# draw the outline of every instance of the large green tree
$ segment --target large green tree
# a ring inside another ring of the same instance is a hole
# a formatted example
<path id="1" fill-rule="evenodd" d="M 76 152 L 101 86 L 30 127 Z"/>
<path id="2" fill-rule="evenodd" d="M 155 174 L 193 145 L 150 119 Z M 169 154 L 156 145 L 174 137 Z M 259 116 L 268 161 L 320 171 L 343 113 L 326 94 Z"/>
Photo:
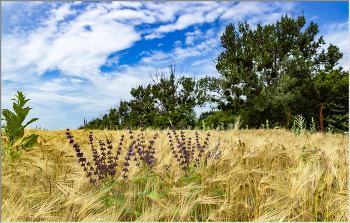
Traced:
<path id="1" fill-rule="evenodd" d="M 200 80 L 200 86 L 207 90 L 217 92 L 221 97 L 210 96 L 210 102 L 218 102 L 218 110 L 231 111 L 235 114 L 241 114 L 243 123 L 252 127 L 259 127 L 262 120 L 264 124 L 266 119 L 273 123 L 286 121 L 289 111 L 293 110 L 292 118 L 298 114 L 302 114 L 306 121 L 310 123 L 312 117 L 317 118 L 322 101 L 314 79 L 315 75 L 320 72 L 319 65 L 326 64 L 327 68 L 331 70 L 342 55 L 336 47 L 328 48 L 328 53 L 318 55 L 317 50 L 321 44 L 325 44 L 322 35 L 317 41 L 313 41 L 319 32 L 318 25 L 311 22 L 304 32 L 300 32 L 305 23 L 305 16 L 298 16 L 297 20 L 286 16 L 281 16 L 281 22 L 263 27 L 259 23 L 255 31 L 250 30 L 247 22 L 238 24 L 240 35 L 236 32 L 233 24 L 229 24 L 221 38 L 222 45 L 226 50 L 218 56 L 216 68 L 222 77 L 206 77 Z M 245 102 L 239 97 L 246 96 Z"/>
<path id="2" fill-rule="evenodd" d="M 170 74 L 170 79 L 166 78 L 165 75 L 161 74 L 156 70 L 154 80 L 151 74 L 150 75 L 154 84 L 150 84 L 146 87 L 140 86 L 137 89 L 133 88 L 130 93 L 135 98 L 129 102 L 128 105 L 132 110 L 138 112 L 140 118 L 145 121 L 145 126 L 156 126 L 163 129 L 169 127 L 169 118 L 178 130 L 178 124 L 181 120 L 185 127 L 186 126 L 191 125 L 192 127 L 196 125 L 194 107 L 198 105 L 202 107 L 206 99 L 202 90 L 195 89 L 196 85 L 195 79 L 184 77 L 182 76 L 179 80 L 175 81 L 175 67 L 170 64 L 169 66 Z M 182 86 L 182 90 L 178 90 L 180 85 Z"/>

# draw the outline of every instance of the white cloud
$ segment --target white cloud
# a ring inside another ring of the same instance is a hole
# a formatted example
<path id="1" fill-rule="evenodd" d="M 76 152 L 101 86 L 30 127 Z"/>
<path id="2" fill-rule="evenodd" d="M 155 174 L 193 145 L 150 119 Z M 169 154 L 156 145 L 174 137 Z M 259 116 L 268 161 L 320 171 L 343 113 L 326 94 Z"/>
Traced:
<path id="1" fill-rule="evenodd" d="M 251 15 L 262 15 L 265 13 L 264 12 L 268 11 L 270 7 L 267 6 L 267 3 L 261 2 L 239 2 L 239 3 L 233 6 L 226 10 L 220 18 L 221 19 L 237 21 L 241 21 L 245 20 L 245 17 Z"/>
<path id="2" fill-rule="evenodd" d="M 220 20 L 226 21 L 230 23 L 235 23 L 236 32 L 238 29 L 238 22 L 244 23 L 246 20 L 252 30 L 256 30 L 259 20 L 261 21 L 261 25 L 263 26 L 276 23 L 277 20 L 280 20 L 282 15 L 288 14 L 290 9 L 294 8 L 297 3 L 293 2 L 270 2 L 246 1 L 244 2 L 240 2 L 226 10 L 220 18 Z M 272 12 L 277 11 L 279 12 Z"/>
<path id="3" fill-rule="evenodd" d="M 313 16 L 313 17 L 308 20 L 314 20 L 318 18 L 320 16 Z"/>
<path id="4" fill-rule="evenodd" d="M 159 33 L 152 33 L 144 37 L 145 39 L 146 40 L 159 39 L 164 37 L 164 35 L 162 35 Z"/>
<path id="5" fill-rule="evenodd" d="M 141 6 L 142 8 L 142 3 L 140 2 L 134 2 L 122 1 L 120 2 L 119 2 L 121 6 L 130 7 L 130 8 L 139 9 Z"/>
<path id="6" fill-rule="evenodd" d="M 186 40 L 186 44 L 188 45 L 192 45 L 194 44 L 194 40 L 202 36 L 203 33 L 197 28 L 196 27 L 194 32 L 186 32 L 185 35 L 187 36 Z"/>
<path id="7" fill-rule="evenodd" d="M 113 56 L 115 57 L 109 58 L 107 59 L 105 65 L 108 67 L 116 65 L 118 65 L 119 61 L 119 57 L 117 56 Z"/>
<path id="8" fill-rule="evenodd" d="M 71 82 L 75 84 L 85 82 L 81 80 L 82 79 L 71 78 Z"/>
<path id="9" fill-rule="evenodd" d="M 143 2 L 145 7 L 150 10 L 153 10 L 154 13 L 153 13 L 155 17 L 160 21 L 158 22 L 173 22 L 175 19 L 175 15 L 179 13 L 178 12 L 183 10 L 183 8 L 185 8 L 187 3 L 185 2 Z"/>
<path id="10" fill-rule="evenodd" d="M 179 41 L 175 41 L 174 44 L 175 47 L 178 47 L 182 45 L 182 42 L 178 40 Z"/>
<path id="11" fill-rule="evenodd" d="M 49 26 L 39 28 L 33 31 L 24 39 L 15 35 L 3 35 L 3 51 L 7 56 L 4 61 L 3 70 L 5 74 L 14 67 L 7 63 L 9 57 L 13 65 L 20 69 L 25 69 L 32 64 L 37 64 L 36 68 L 28 75 L 41 74 L 47 70 L 56 66 L 67 75 L 83 76 L 88 79 L 90 74 L 99 74 L 99 67 L 105 63 L 107 58 L 111 51 L 119 51 L 130 47 L 135 41 L 140 40 L 140 35 L 135 32 L 133 28 L 127 25 L 120 24 L 96 13 L 98 11 L 104 9 L 92 9 L 81 15 L 69 23 L 64 24 L 60 30 L 57 30 L 57 21 L 62 20 L 66 15 L 75 14 L 75 10 L 69 12 L 69 5 L 65 4 L 56 10 L 51 10 L 52 15 L 43 23 Z M 90 25 L 92 32 L 85 32 L 82 28 L 86 25 Z M 5 79 L 11 79 L 11 76 L 4 75 Z"/>
<path id="12" fill-rule="evenodd" d="M 195 66 L 200 64 L 209 62 L 209 59 L 204 59 L 202 60 L 198 60 L 194 62 L 191 66 Z"/>
<path id="13" fill-rule="evenodd" d="M 181 30 L 186 28 L 189 26 L 200 23 L 204 22 L 203 13 L 201 12 L 196 12 L 192 14 L 189 14 L 181 15 L 175 24 L 163 25 L 156 29 L 157 32 L 165 32 L 167 33 L 172 32 L 177 30 Z"/>
<path id="14" fill-rule="evenodd" d="M 143 57 L 141 60 L 141 62 L 146 63 L 153 63 L 157 61 L 160 61 L 169 57 L 171 57 L 162 51 L 160 50 L 158 51 L 152 51 L 153 55 L 149 57 Z M 151 54 L 147 52 L 147 55 L 149 55 Z"/>
<path id="15" fill-rule="evenodd" d="M 219 44 L 220 39 L 218 35 L 215 35 L 214 30 L 217 30 L 214 28 L 210 28 L 204 33 L 198 30 L 197 30 L 194 32 L 187 32 L 185 35 L 187 36 L 186 40 L 186 44 L 189 45 L 194 45 L 194 40 L 199 39 L 204 39 L 206 43 L 210 43 L 212 46 L 210 47 L 216 47 L 211 44 Z M 202 46 L 198 47 L 198 46 L 196 47 L 202 49 L 204 44 L 203 42 L 199 45 L 203 45 Z M 215 38 L 212 38 L 213 37 Z"/>
<path id="16" fill-rule="evenodd" d="M 216 20 L 226 9 L 225 7 L 221 7 L 217 8 L 217 9 L 210 12 L 205 15 L 205 18 L 206 22 L 212 22 Z"/>
<path id="17" fill-rule="evenodd" d="M 163 45 L 162 43 L 159 43 L 158 46 L 159 47 Z"/>
<path id="18" fill-rule="evenodd" d="M 47 81 L 42 84 L 42 85 L 37 87 L 38 90 L 51 92 L 55 92 L 60 91 L 65 89 L 65 87 L 63 83 L 67 82 L 67 79 L 65 78 L 56 78 L 49 81 Z"/>
<path id="19" fill-rule="evenodd" d="M 195 48 L 200 49 L 198 50 L 202 50 L 206 48 L 207 48 L 207 44 L 204 42 L 200 43 L 198 46 L 197 44 Z"/>
<path id="20" fill-rule="evenodd" d="M 129 9 L 125 9 L 121 10 L 116 10 L 109 13 L 105 16 L 106 18 L 115 20 L 123 22 L 128 22 L 128 23 L 132 22 L 134 26 L 135 25 L 136 25 L 144 23 L 153 23 L 156 21 L 153 15 L 149 16 L 148 16 L 142 11 L 136 11 Z"/>
<path id="21" fill-rule="evenodd" d="M 205 36 L 205 38 L 209 38 L 215 35 L 214 30 L 214 28 L 211 28 L 207 30 Z"/>
<path id="22" fill-rule="evenodd" d="M 213 22 L 223 12 L 224 8 L 222 4 L 228 4 L 224 3 L 220 4 L 221 8 L 217 2 L 204 2 L 200 4 L 196 2 L 180 2 L 183 7 L 181 10 L 184 14 L 180 15 L 177 21 L 172 24 L 162 25 L 154 31 L 161 33 L 168 33 L 184 29 L 192 25 L 204 23 L 209 22 Z M 181 11 L 177 7 L 173 7 L 175 8 L 168 13 L 173 16 L 177 11 Z M 207 14 L 204 16 L 205 12 Z M 170 17 L 173 19 L 175 17 Z"/>
<path id="23" fill-rule="evenodd" d="M 188 57 L 192 57 L 202 55 L 202 53 L 201 52 L 196 50 L 193 48 L 181 49 L 183 48 L 175 48 L 174 53 L 176 57 L 176 58 L 184 60 L 182 59 L 184 59 Z"/>
<path id="24" fill-rule="evenodd" d="M 348 20 L 347 22 L 339 23 L 327 23 L 322 27 L 325 29 L 329 32 L 332 32 L 346 29 L 347 27 L 348 29 L 349 24 Z"/>
<path id="25" fill-rule="evenodd" d="M 64 18 L 70 15 L 74 15 L 76 14 L 76 10 L 70 10 L 71 5 L 68 3 L 64 3 L 60 8 L 56 9 L 52 9 L 50 10 L 51 18 L 48 22 L 47 24 L 49 25 L 53 23 L 56 23 L 61 20 L 64 20 Z"/>
<path id="26" fill-rule="evenodd" d="M 165 36 L 160 34 L 161 33 L 151 33 L 153 34 L 146 35 L 144 38 L 147 40 L 151 40 L 157 38 L 162 38 Z"/>
<path id="27" fill-rule="evenodd" d="M 145 55 L 150 55 L 148 56 L 152 55 L 147 51 L 143 51 L 139 54 L 140 56 Z"/>
<path id="28" fill-rule="evenodd" d="M 195 37 L 193 36 L 188 36 L 186 39 L 186 43 L 185 41 L 186 45 L 193 45 L 194 43 Z"/>
<path id="29" fill-rule="evenodd" d="M 147 55 L 150 57 L 143 57 L 140 62 L 143 63 L 168 63 L 170 59 L 174 61 L 181 62 L 187 58 L 189 57 L 204 56 L 209 52 L 214 49 L 219 42 L 219 40 L 218 39 L 210 38 L 212 39 L 208 39 L 203 42 L 199 43 L 197 42 L 195 47 L 180 48 L 181 41 L 176 41 L 173 46 L 177 47 L 170 52 L 166 53 L 162 51 L 152 51 L 153 55 L 148 52 L 144 51 L 139 55 Z"/>

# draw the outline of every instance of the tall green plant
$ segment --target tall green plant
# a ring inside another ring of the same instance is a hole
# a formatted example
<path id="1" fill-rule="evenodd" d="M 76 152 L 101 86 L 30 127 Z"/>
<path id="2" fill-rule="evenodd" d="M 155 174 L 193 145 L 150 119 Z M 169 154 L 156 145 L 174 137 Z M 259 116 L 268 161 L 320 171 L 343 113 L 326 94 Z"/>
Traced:
<path id="1" fill-rule="evenodd" d="M 17 99 L 10 99 L 16 101 L 13 103 L 13 107 L 15 114 L 7 109 L 3 109 L 2 114 L 6 119 L 0 118 L 6 121 L 6 125 L 3 125 L 0 127 L 5 129 L 5 133 L 4 136 L 8 136 L 9 143 L 2 143 L 1 154 L 7 158 L 12 163 L 16 159 L 22 154 L 23 150 L 27 152 L 27 148 L 30 148 L 36 145 L 38 135 L 33 134 L 24 138 L 19 145 L 15 146 L 16 151 L 12 148 L 15 143 L 24 136 L 24 131 L 25 127 L 37 120 L 39 120 L 38 118 L 34 118 L 29 121 L 26 125 L 22 126 L 22 123 L 25 119 L 28 114 L 30 109 L 29 107 L 23 108 L 26 102 L 30 100 L 30 99 L 25 100 L 25 98 L 21 92 L 17 91 L 18 95 L 16 95 Z"/>

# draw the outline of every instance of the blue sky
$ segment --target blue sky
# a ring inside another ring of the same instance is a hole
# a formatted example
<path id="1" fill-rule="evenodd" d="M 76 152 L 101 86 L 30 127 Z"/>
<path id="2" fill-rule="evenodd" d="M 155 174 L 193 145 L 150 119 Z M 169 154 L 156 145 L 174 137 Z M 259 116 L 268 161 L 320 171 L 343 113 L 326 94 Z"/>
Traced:
<path id="1" fill-rule="evenodd" d="M 224 48 L 220 46 L 220 37 L 229 23 L 233 23 L 238 31 L 238 22 L 248 21 L 251 29 L 255 30 L 260 21 L 262 26 L 280 21 L 282 15 L 288 14 L 292 11 L 296 17 L 303 8 L 306 21 L 303 31 L 308 27 L 311 21 L 318 24 L 320 31 L 316 38 L 323 36 L 326 43 L 319 51 L 328 47 L 330 43 L 336 45 L 344 55 L 338 64 L 349 71 L 349 2 L 256 2 L 214 2 L 204 1 L 188 2 L 184 1 L 174 2 L 152 2 L 148 1 L 134 2 L 73 2 L 1 1 L 1 108 L 13 111 L 12 100 L 19 90 L 26 94 L 26 99 L 32 99 L 25 105 L 32 108 L 23 124 L 34 118 L 40 119 L 29 125 L 29 128 L 39 127 L 53 130 L 69 128 L 76 129 L 83 124 L 84 118 L 90 121 L 105 114 L 109 109 L 119 104 L 120 99 L 128 101 L 133 99 L 129 91 L 139 85 L 147 86 L 151 82 L 150 74 L 154 75 L 156 67 L 168 78 L 170 74 L 168 67 L 169 63 L 176 64 L 175 77 L 193 77 L 195 73 L 197 80 L 206 76 L 219 76 L 211 58 L 215 59 Z M 195 107 L 197 117 L 217 104 L 208 104 L 204 107 Z"/>

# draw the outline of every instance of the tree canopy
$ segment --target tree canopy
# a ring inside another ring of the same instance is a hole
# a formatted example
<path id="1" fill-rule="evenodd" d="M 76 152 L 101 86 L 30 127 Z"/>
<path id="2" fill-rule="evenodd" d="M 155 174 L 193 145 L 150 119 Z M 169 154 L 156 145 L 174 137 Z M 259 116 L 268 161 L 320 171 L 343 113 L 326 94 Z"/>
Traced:
<path id="1" fill-rule="evenodd" d="M 221 38 L 222 46 L 226 49 L 218 56 L 216 67 L 221 76 L 217 77 L 206 77 L 200 80 L 200 86 L 211 91 L 218 93 L 221 97 L 210 96 L 210 101 L 219 103 L 217 109 L 241 115 L 245 124 L 254 127 L 260 126 L 261 120 L 282 121 L 292 109 L 293 113 L 292 118 L 298 114 L 302 114 L 309 124 L 312 117 L 319 117 L 319 110 L 323 102 L 325 110 L 331 110 L 331 104 L 324 100 L 326 92 L 320 92 L 316 83 L 316 75 L 325 72 L 331 72 L 338 61 L 343 55 L 336 46 L 330 44 L 327 54 L 323 51 L 318 56 L 317 49 L 325 43 L 322 36 L 315 42 L 315 37 L 319 32 L 318 25 L 311 22 L 304 32 L 300 32 L 305 23 L 305 16 L 298 16 L 297 20 L 290 18 L 285 15 L 275 24 L 262 26 L 258 23 L 256 31 L 250 30 L 247 21 L 238 24 L 240 34 L 236 32 L 233 24 L 229 24 Z M 246 96 L 246 101 L 242 100 L 240 96 Z M 346 96 L 345 87 L 341 94 Z M 319 65 L 324 65 L 325 69 L 321 70 Z M 348 76 L 345 71 L 344 78 Z"/>

